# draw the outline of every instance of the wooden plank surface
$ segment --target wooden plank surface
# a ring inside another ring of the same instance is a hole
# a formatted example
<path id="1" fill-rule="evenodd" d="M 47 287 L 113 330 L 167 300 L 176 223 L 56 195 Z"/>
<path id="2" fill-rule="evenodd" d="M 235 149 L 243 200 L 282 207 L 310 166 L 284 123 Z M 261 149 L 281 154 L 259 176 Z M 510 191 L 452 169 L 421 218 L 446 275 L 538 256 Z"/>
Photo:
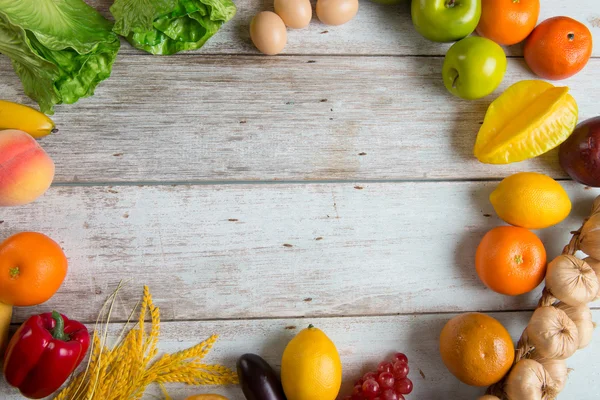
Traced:
<path id="1" fill-rule="evenodd" d="M 347 394 L 353 381 L 396 351 L 405 352 L 409 358 L 411 371 L 409 377 L 413 380 L 415 389 L 407 399 L 424 400 L 475 400 L 484 390 L 462 384 L 447 371 L 439 358 L 438 335 L 446 321 L 452 318 L 454 314 L 430 314 L 415 316 L 397 316 L 354 318 L 328 318 L 228 321 L 180 322 L 162 324 L 161 349 L 170 352 L 180 350 L 193 345 L 213 334 L 219 334 L 220 338 L 206 360 L 211 363 L 221 363 L 234 368 L 238 357 L 247 352 L 260 354 L 279 371 L 281 355 L 288 341 L 301 329 L 311 323 L 323 330 L 336 344 L 341 357 L 344 370 L 343 394 Z M 600 368 L 596 360 L 600 357 L 600 335 L 596 329 L 592 343 L 567 361 L 568 366 L 575 370 L 570 373 L 568 383 L 558 400 L 596 400 L 600 389 L 600 382 L 597 378 Z M 167 388 L 175 400 L 182 400 L 191 394 L 208 393 L 220 393 L 232 400 L 246 400 L 236 386 L 192 388 L 181 385 L 172 385 Z M 530 312 L 492 313 L 510 332 L 516 342 L 530 316 Z M 16 400 L 21 398 L 4 385 L 0 385 L 0 396 L 5 400 Z M 152 387 L 144 398 L 150 399 L 163 398 L 156 388 Z M 594 320 L 600 321 L 600 310 L 593 311 Z M 112 332 L 119 333 L 120 325 L 112 325 Z"/>
<path id="2" fill-rule="evenodd" d="M 530 170 L 548 173 L 557 178 L 567 177 L 558 165 L 556 152 L 533 160 L 507 166 L 496 166 L 479 163 L 472 155 L 472 147 L 489 103 L 500 93 L 478 101 L 465 101 L 452 97 L 443 86 L 440 73 L 443 60 L 439 58 L 405 57 L 365 57 L 357 59 L 342 57 L 281 57 L 271 60 L 261 57 L 158 57 L 121 55 L 112 76 L 99 87 L 95 96 L 75 104 L 57 107 L 56 121 L 61 131 L 41 141 L 57 164 L 56 182 L 92 182 L 280 180 L 410 180 L 501 178 L 517 171 Z M 598 115 L 600 100 L 599 59 L 595 59 L 583 72 L 561 83 L 570 86 L 579 105 L 581 121 Z M 3 56 L 0 60 L 0 92 L 5 99 L 27 102 L 20 84 Z M 533 79 L 521 60 L 510 60 L 508 71 L 501 90 L 522 79 Z"/>
<path id="3" fill-rule="evenodd" d="M 347 24 L 335 27 L 322 25 L 315 15 L 308 28 L 300 30 L 288 30 L 288 42 L 283 54 L 360 55 L 444 55 L 451 44 L 432 43 L 420 36 L 413 27 L 410 12 L 410 0 L 398 6 L 382 6 L 367 0 L 361 0 L 357 17 Z M 224 26 L 199 52 L 207 54 L 259 54 L 250 41 L 248 26 L 253 16 L 260 11 L 273 10 L 273 0 L 236 0 L 238 12 L 234 19 Z M 600 43 L 600 7 L 597 0 L 576 0 L 571 2 L 558 0 L 542 0 L 539 22 L 551 17 L 564 15 L 577 19 L 589 27 L 596 43 Z M 112 18 L 108 10 L 113 0 L 87 0 L 87 2 L 98 9 L 108 18 Z M 522 55 L 522 45 L 507 48 L 508 55 Z M 142 54 L 124 43 L 122 52 Z M 595 46 L 592 54 L 596 57 L 600 56 L 600 46 Z M 316 1 L 312 0 L 314 11 Z"/>
<path id="4" fill-rule="evenodd" d="M 539 291 L 517 297 L 502 296 L 486 289 L 478 279 L 472 263 L 476 248 L 485 232 L 500 224 L 487 198 L 497 183 L 491 182 L 432 182 L 428 183 L 326 184 L 218 185 L 174 186 L 54 187 L 39 201 L 29 206 L 0 210 L 2 239 L 20 231 L 30 230 L 47 233 L 60 243 L 70 260 L 70 271 L 61 291 L 44 306 L 68 310 L 73 318 L 92 322 L 110 289 L 121 279 L 135 279 L 136 283 L 150 285 L 163 306 L 165 320 L 232 318 L 365 315 L 484 310 L 519 310 L 533 308 Z M 570 182 L 565 184 L 575 207 L 569 219 L 557 226 L 540 232 L 550 257 L 557 255 L 569 240 L 569 231 L 578 229 L 584 216 L 588 215 L 592 201 L 600 192 Z M 15 321 L 22 321 L 33 310 L 17 309 Z M 118 311 L 116 318 L 127 318 L 127 309 Z"/>
<path id="5" fill-rule="evenodd" d="M 445 370 L 438 356 L 437 338 L 444 323 L 456 312 L 488 310 L 509 328 L 515 341 L 526 324 L 540 291 L 517 297 L 500 296 L 484 288 L 474 272 L 473 255 L 483 233 L 500 223 L 487 198 L 497 183 L 477 180 L 499 179 L 521 170 L 539 171 L 565 179 L 554 152 L 528 162 L 503 167 L 480 164 L 471 156 L 474 139 L 489 103 L 512 82 L 534 78 L 520 58 L 511 58 L 505 81 L 495 95 L 471 103 L 454 98 L 445 91 L 439 74 L 448 45 L 428 42 L 413 30 L 407 4 L 388 8 L 362 0 L 358 18 L 342 27 L 326 27 L 315 20 L 308 29 L 290 32 L 284 57 L 259 56 L 248 38 L 248 22 L 257 11 L 271 9 L 272 1 L 237 0 L 238 14 L 200 51 L 167 58 L 147 56 L 124 43 L 112 77 L 100 85 L 95 96 L 72 105 L 58 107 L 54 118 L 62 131 L 40 141 L 57 163 L 56 185 L 40 200 L 29 206 L 0 209 L 0 240 L 23 230 L 44 232 L 59 242 L 69 257 L 70 271 L 64 286 L 50 302 L 38 307 L 17 309 L 13 322 L 18 323 L 33 313 L 59 308 L 78 320 L 92 322 L 106 297 L 121 279 L 129 281 L 115 314 L 116 321 L 125 319 L 138 299 L 141 284 L 149 284 L 163 315 L 163 350 L 173 351 L 194 344 L 216 332 L 222 336 L 208 360 L 232 365 L 243 352 L 258 352 L 276 366 L 287 341 L 307 323 L 316 323 L 338 344 L 345 369 L 345 389 L 369 365 L 396 350 L 408 353 L 416 388 L 411 398 L 420 400 L 473 399 L 482 391 L 461 384 Z M 561 399 L 597 400 L 600 348 L 597 331 L 591 345 L 568 361 L 575 370 Z M 571 216 L 561 225 L 540 232 L 551 258 L 560 252 L 572 229 L 577 229 L 599 191 L 563 181 L 575 206 Z M 581 120 L 598 115 L 600 100 L 600 46 L 594 46 L 594 58 L 582 73 L 558 84 L 569 85 L 579 104 Z M 600 43 L 600 8 L 598 0 L 543 0 L 541 20 L 556 15 L 570 15 L 590 26 L 596 43 Z M 0 91 L 2 98 L 30 104 L 6 57 L 0 57 Z M 234 400 L 244 399 L 237 387 L 211 389 Z M 178 400 L 203 390 L 176 386 L 171 393 Z M 87 0 L 106 16 L 112 0 Z M 11 400 L 22 398 L 0 384 L 0 399 Z M 520 45 L 506 50 L 511 57 L 523 55 Z M 160 393 L 153 387 L 145 398 L 156 398 Z"/>

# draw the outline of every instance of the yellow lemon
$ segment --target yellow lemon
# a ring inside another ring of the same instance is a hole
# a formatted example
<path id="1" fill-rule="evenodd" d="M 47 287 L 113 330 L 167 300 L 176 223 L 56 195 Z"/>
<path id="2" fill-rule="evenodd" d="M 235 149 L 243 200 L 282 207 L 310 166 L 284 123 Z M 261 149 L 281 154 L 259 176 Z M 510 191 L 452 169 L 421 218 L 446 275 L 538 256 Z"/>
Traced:
<path id="1" fill-rule="evenodd" d="M 281 368 L 281 379 L 285 394 L 288 400 L 335 400 L 339 392 L 342 381 L 342 366 L 338 352 L 333 342 L 320 330 L 311 325 L 297 334 L 288 344 L 283 354 Z"/>
<path id="2" fill-rule="evenodd" d="M 542 229 L 559 223 L 567 217 L 571 210 L 571 202 L 566 192 L 559 183 L 544 174 L 529 172 L 525 172 L 512 175 L 502 180 L 498 186 L 490 195 L 490 200 L 496 212 L 500 218 L 509 224 L 529 229 Z"/>
<path id="3" fill-rule="evenodd" d="M 568 93 L 569 87 L 556 87 L 549 83 L 538 80 L 525 80 L 512 85 L 489 106 L 475 143 L 474 154 L 480 162 L 494 164 L 506 164 L 521 161 L 538 156 L 558 146 L 568 138 L 575 128 L 578 118 L 578 109 L 575 99 Z"/>

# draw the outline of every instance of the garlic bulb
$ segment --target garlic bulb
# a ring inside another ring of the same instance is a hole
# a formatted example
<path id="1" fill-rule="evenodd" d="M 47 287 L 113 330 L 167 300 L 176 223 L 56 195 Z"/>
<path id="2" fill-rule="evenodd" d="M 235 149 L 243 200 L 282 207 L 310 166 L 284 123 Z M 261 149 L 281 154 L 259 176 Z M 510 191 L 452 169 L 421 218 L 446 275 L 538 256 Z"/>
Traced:
<path id="1" fill-rule="evenodd" d="M 564 311 L 571 320 L 575 323 L 578 332 L 579 344 L 578 348 L 581 349 L 587 346 L 591 341 L 595 325 L 592 319 L 592 313 L 587 305 L 574 306 L 570 306 L 567 304 L 561 302 L 556 305 L 556 307 Z"/>
<path id="2" fill-rule="evenodd" d="M 600 214 L 594 212 L 584 224 L 577 242 L 577 248 L 595 259 L 600 259 Z"/>
<path id="3" fill-rule="evenodd" d="M 563 302 L 573 306 L 587 303 L 593 300 L 597 295 L 600 288 L 600 284 L 594 270 L 585 262 L 571 255 L 559 255 L 548 265 L 546 273 L 546 286 L 553 296 Z"/>
<path id="4" fill-rule="evenodd" d="M 594 201 L 592 206 L 591 215 L 592 215 L 596 214 L 600 212 L 600 196 L 598 196 Z"/>
<path id="5" fill-rule="evenodd" d="M 554 382 L 555 384 L 555 389 L 559 392 L 563 390 L 566 384 L 568 376 L 569 371 L 567 366 L 565 360 L 555 360 L 553 359 L 541 358 L 535 351 L 530 354 L 530 358 L 540 363 L 548 373 Z"/>
<path id="6" fill-rule="evenodd" d="M 600 283 L 600 261 L 597 260 L 591 257 L 588 257 L 583 260 L 594 270 L 599 281 Z M 600 288 L 598 292 L 598 293 L 594 299 L 595 300 L 596 300 L 600 299 Z"/>
<path id="7" fill-rule="evenodd" d="M 529 359 L 522 359 L 514 366 L 509 374 L 504 386 L 505 393 L 508 400 L 551 400 L 556 397 L 557 391 L 555 388 L 555 384 L 549 374 L 539 362 Z"/>
<path id="8" fill-rule="evenodd" d="M 574 354 L 579 345 L 578 331 L 576 325 L 567 315 L 564 311 L 552 306 L 538 307 L 534 312 L 526 329 L 527 341 L 533 347 L 540 357 L 555 359 L 565 359 Z"/>

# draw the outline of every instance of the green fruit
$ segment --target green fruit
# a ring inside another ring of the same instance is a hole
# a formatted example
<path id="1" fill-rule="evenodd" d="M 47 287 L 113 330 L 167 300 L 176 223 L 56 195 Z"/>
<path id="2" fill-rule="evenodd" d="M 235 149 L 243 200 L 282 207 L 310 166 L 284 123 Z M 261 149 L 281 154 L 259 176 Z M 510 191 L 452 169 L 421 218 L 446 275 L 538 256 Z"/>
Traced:
<path id="1" fill-rule="evenodd" d="M 478 25 L 481 14 L 481 0 L 412 0 L 411 9 L 412 20 L 416 29 L 421 35 L 430 40 L 437 42 L 453 42 L 464 38 L 470 35 Z"/>
<path id="2" fill-rule="evenodd" d="M 442 74 L 445 86 L 454 95 L 464 99 L 476 99 L 484 97 L 490 94 L 500 85 L 506 71 L 507 61 L 504 50 L 496 43 L 483 37 L 471 36 L 460 41 L 451 46 L 445 57 Z"/>

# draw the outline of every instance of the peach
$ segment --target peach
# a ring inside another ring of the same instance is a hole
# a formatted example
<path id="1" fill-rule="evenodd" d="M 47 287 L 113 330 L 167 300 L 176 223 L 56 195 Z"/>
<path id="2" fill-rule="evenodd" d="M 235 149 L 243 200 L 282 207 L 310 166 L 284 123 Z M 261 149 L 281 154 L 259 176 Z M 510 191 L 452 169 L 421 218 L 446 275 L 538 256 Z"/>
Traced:
<path id="1" fill-rule="evenodd" d="M 27 204 L 32 202 L 45 193 L 53 181 L 55 169 L 53 161 L 40 146 L 35 139 L 25 132 L 17 130 L 2 130 L 0 134 L 0 206 L 15 206 Z"/>

